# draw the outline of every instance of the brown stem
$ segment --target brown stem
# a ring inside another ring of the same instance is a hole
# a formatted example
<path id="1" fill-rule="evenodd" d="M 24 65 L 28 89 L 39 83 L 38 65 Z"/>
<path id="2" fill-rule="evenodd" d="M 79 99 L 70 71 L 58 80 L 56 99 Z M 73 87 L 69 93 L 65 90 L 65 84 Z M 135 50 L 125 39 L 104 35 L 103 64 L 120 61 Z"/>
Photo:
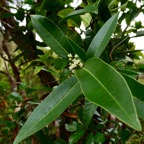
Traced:
<path id="1" fill-rule="evenodd" d="M 5 35 L 2 43 L 2 47 L 8 58 L 8 60 L 10 64 L 13 71 L 13 73 L 17 82 L 21 82 L 20 74 L 18 69 L 16 65 L 15 64 L 15 63 L 11 57 L 11 55 L 6 44 L 6 41 L 7 39 Z"/>
<path id="2" fill-rule="evenodd" d="M 4 62 L 6 70 L 5 76 L 6 74 L 8 78 L 11 86 L 12 88 L 13 93 L 14 92 L 17 91 L 17 85 L 14 79 L 9 73 L 5 60 Z M 3 74 L 4 74 L 4 73 L 3 72 Z"/>

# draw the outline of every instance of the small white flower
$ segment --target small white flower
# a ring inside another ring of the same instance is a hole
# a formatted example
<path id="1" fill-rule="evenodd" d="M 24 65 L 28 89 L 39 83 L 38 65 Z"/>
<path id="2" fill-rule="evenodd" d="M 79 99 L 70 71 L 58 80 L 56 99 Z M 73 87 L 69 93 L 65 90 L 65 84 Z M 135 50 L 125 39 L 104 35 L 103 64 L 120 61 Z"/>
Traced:
<path id="1" fill-rule="evenodd" d="M 69 70 L 72 70 L 74 68 L 71 64 L 69 67 Z"/>
<path id="2" fill-rule="evenodd" d="M 69 65 L 72 65 L 74 63 L 70 62 Z"/>
<path id="3" fill-rule="evenodd" d="M 67 57 L 72 58 L 73 57 L 71 53 L 67 55 L 69 56 Z"/>
<path id="4" fill-rule="evenodd" d="M 75 70 L 72 70 L 72 73 L 75 73 Z"/>
<path id="5" fill-rule="evenodd" d="M 74 68 L 76 68 L 78 66 L 74 63 L 73 63 L 70 65 Z"/>
<path id="6" fill-rule="evenodd" d="M 73 59 L 72 62 L 77 65 L 80 63 L 80 59 Z"/>
<path id="7" fill-rule="evenodd" d="M 76 58 L 80 58 L 79 57 L 76 53 L 74 57 Z"/>
<path id="8" fill-rule="evenodd" d="M 69 57 L 69 61 L 72 61 L 72 59 L 73 58 Z"/>
<path id="9" fill-rule="evenodd" d="M 77 59 L 72 59 L 73 64 L 76 60 Z"/>
<path id="10" fill-rule="evenodd" d="M 58 56 L 54 51 L 52 54 L 53 59 L 54 58 L 58 58 Z"/>
<path id="11" fill-rule="evenodd" d="M 118 123 L 120 127 L 121 126 L 124 125 L 120 122 Z"/>
<path id="12" fill-rule="evenodd" d="M 69 67 L 69 70 L 71 70 L 77 67 L 77 64 L 76 66 L 73 62 Z"/>
<path id="13" fill-rule="evenodd" d="M 83 67 L 83 64 L 80 59 L 78 55 L 76 53 L 74 57 L 73 57 L 71 53 L 69 55 L 68 53 L 69 66 L 70 67 L 68 67 L 71 72 L 74 73 L 75 69 L 75 68 L 79 67 Z"/>
<path id="14" fill-rule="evenodd" d="M 83 63 L 80 62 L 79 65 L 81 67 L 83 67 Z"/>

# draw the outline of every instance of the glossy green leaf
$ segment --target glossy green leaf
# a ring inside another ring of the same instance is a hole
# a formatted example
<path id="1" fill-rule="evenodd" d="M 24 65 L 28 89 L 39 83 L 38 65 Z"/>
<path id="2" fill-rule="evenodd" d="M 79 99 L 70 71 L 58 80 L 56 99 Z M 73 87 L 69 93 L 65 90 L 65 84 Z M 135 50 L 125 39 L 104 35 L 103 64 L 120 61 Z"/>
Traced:
<path id="1" fill-rule="evenodd" d="M 131 91 L 133 96 L 140 100 L 144 102 L 144 85 L 140 83 L 136 80 L 129 76 L 125 74 L 122 74 L 122 75 L 125 79 Z"/>
<path id="2" fill-rule="evenodd" d="M 74 42 L 63 33 L 60 28 L 49 19 L 43 16 L 35 15 L 31 15 L 32 23 L 36 31 L 45 43 L 52 48 L 52 50 L 62 57 L 66 58 L 69 53 L 74 54 L 76 53 L 82 60 L 84 60 L 86 59 L 86 55 L 84 51 Z"/>
<path id="3" fill-rule="evenodd" d="M 98 32 L 93 39 L 90 45 L 89 46 L 87 53 L 87 58 L 96 57 L 100 57 L 100 56 L 108 43 L 111 37 L 111 36 L 115 29 L 117 23 L 118 15 L 117 13 L 116 15 L 112 16 L 103 26 Z"/>
<path id="4" fill-rule="evenodd" d="M 97 105 L 91 102 L 86 100 L 83 108 L 83 123 L 86 128 L 87 128 L 96 110 L 97 106 Z"/>
<path id="5" fill-rule="evenodd" d="M 80 17 L 81 16 L 77 15 L 76 16 L 67 20 L 69 28 L 71 26 L 77 27 L 80 27 L 81 21 Z M 57 15 L 61 17 L 62 18 L 68 17 L 67 16 L 67 15 L 75 11 L 74 10 L 73 8 L 66 8 L 62 9 L 61 11 L 59 11 Z"/>
<path id="6" fill-rule="evenodd" d="M 85 130 L 80 130 L 76 132 L 71 135 L 69 139 L 69 144 L 74 144 L 85 134 Z"/>
<path id="7" fill-rule="evenodd" d="M 57 15 L 62 18 L 64 18 L 70 13 L 74 11 L 74 9 L 70 8 L 64 8 L 66 9 L 61 9 L 63 10 L 59 11 Z"/>
<path id="8" fill-rule="evenodd" d="M 78 78 L 83 94 L 85 95 L 88 100 L 100 106 L 117 117 L 119 119 L 131 127 L 137 130 L 141 130 L 141 126 L 139 121 L 137 115 L 133 100 L 132 95 L 127 84 L 124 79 L 115 69 L 98 58 L 93 58 L 88 60 L 83 68 L 79 70 L 77 70 L 76 74 Z"/>
<path id="9" fill-rule="evenodd" d="M 62 57 L 66 58 L 68 54 L 69 53 L 73 53 L 73 51 L 68 41 L 66 36 L 65 35 L 57 25 L 56 25 L 49 19 L 43 16 L 37 15 L 32 15 L 31 17 L 32 23 L 36 31 L 44 42 L 50 47 L 52 48 L 52 50 Z"/>
<path id="10" fill-rule="evenodd" d="M 133 76 L 131 77 L 136 77 L 140 74 L 138 72 L 127 69 L 123 69 L 125 70 L 120 70 L 120 72 L 125 74 L 128 75 Z"/>
<path id="11" fill-rule="evenodd" d="M 144 119 L 144 102 L 134 97 L 134 101 L 137 112 L 137 113 L 140 118 Z"/>
<path id="12" fill-rule="evenodd" d="M 131 77 L 125 74 L 122 74 L 126 81 L 128 85 L 131 90 L 132 94 L 134 97 L 134 101 L 138 115 L 140 118 L 144 119 L 144 85 L 138 82 L 138 81 Z"/>
<path id="13" fill-rule="evenodd" d="M 74 12 L 68 13 L 66 17 L 60 22 L 62 22 L 72 17 L 77 15 L 81 15 L 87 13 L 91 13 L 98 14 L 98 6 L 99 2 L 96 2 L 90 5 L 88 5 L 83 9 L 75 10 Z"/>
<path id="14" fill-rule="evenodd" d="M 59 116 L 74 100 L 78 97 L 81 92 L 79 84 L 76 78 L 74 77 L 70 77 L 72 78 L 67 79 L 56 88 L 53 91 L 33 112 L 28 119 L 18 134 L 14 142 L 14 144 L 17 144 L 24 139 L 33 134 L 41 129 L 45 126 L 49 124 Z"/>

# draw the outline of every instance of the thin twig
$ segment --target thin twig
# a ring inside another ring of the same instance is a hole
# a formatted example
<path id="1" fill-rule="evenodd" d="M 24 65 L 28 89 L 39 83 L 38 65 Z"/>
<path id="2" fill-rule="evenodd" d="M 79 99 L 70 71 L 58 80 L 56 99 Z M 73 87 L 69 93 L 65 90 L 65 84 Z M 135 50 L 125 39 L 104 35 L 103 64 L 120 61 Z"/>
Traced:
<path id="1" fill-rule="evenodd" d="M 11 29 L 16 29 L 9 24 L 1 20 L 1 23 L 6 26 L 10 28 Z"/>
<path id="2" fill-rule="evenodd" d="M 0 70 L 0 73 L 6 75 L 8 77 L 10 76 L 5 72 Z"/>
<path id="3" fill-rule="evenodd" d="M 116 45 L 111 51 L 109 56 L 110 56 L 111 61 L 113 61 L 112 55 L 114 50 L 127 39 L 129 36 L 128 36 L 125 38 Z"/>
<path id="4" fill-rule="evenodd" d="M 6 61 L 9 62 L 9 60 L 4 57 L 2 53 L 0 53 L 1 58 Z"/>

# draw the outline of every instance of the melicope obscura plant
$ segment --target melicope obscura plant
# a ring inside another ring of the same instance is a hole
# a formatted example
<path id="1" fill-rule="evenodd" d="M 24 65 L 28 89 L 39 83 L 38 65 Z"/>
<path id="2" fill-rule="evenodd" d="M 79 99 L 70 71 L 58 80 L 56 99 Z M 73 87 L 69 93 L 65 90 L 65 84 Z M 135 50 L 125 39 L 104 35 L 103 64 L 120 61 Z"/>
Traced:
<path id="1" fill-rule="evenodd" d="M 89 46 L 86 52 L 71 39 L 65 35 L 63 31 L 53 22 L 49 19 L 43 16 L 37 15 L 31 15 L 32 24 L 34 28 L 44 42 L 48 46 L 60 57 L 68 61 L 68 66 L 70 73 L 69 77 L 58 85 L 35 109 L 29 117 L 23 126 L 15 139 L 14 144 L 17 144 L 21 141 L 40 130 L 45 126 L 49 124 L 60 116 L 69 105 L 81 95 L 85 96 L 85 104 L 88 100 L 90 102 L 93 109 L 90 115 L 82 115 L 87 118 L 82 120 L 84 127 L 87 128 L 97 107 L 101 107 L 127 125 L 132 128 L 139 131 L 141 130 L 141 125 L 139 121 L 136 106 L 135 100 L 137 99 L 143 102 L 143 98 L 135 91 L 136 87 L 139 89 L 143 86 L 131 77 L 123 73 L 118 72 L 115 68 L 103 61 L 100 57 L 105 48 L 109 41 L 116 27 L 118 18 L 118 14 L 115 14 L 108 20 L 94 37 Z M 76 15 L 74 12 L 68 15 L 66 19 L 72 15 Z"/>

